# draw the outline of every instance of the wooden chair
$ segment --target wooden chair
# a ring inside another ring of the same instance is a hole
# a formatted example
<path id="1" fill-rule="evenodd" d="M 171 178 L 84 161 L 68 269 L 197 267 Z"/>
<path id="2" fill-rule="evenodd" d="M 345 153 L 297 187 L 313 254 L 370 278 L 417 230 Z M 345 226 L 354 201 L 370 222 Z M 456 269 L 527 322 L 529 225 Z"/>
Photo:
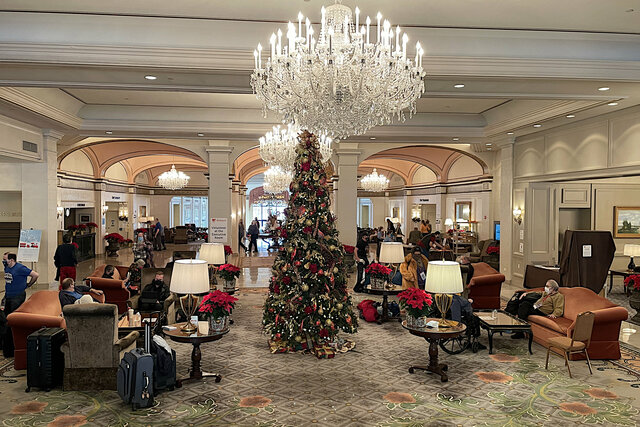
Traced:
<path id="1" fill-rule="evenodd" d="M 587 350 L 590 344 L 592 331 L 595 318 L 595 313 L 588 311 L 579 314 L 576 319 L 575 324 L 571 338 L 567 337 L 553 337 L 548 339 L 548 346 L 545 369 L 548 369 L 549 355 L 552 348 L 562 351 L 569 374 L 571 379 L 572 376 L 569 364 L 568 356 L 574 353 L 584 353 L 586 358 L 590 373 L 592 374 L 592 370 Z"/>

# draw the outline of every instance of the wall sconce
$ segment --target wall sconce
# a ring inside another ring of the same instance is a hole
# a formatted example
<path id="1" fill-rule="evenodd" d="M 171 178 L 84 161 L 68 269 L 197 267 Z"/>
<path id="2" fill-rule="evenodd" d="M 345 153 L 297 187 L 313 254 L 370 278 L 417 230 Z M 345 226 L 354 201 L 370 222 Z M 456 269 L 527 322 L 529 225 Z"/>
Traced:
<path id="1" fill-rule="evenodd" d="M 513 211 L 514 221 L 519 225 L 521 225 L 522 221 L 522 215 L 523 211 L 518 207 L 516 207 Z"/>
<path id="2" fill-rule="evenodd" d="M 70 210 L 71 209 L 67 208 L 65 210 L 65 216 L 68 217 L 70 216 Z"/>
<path id="3" fill-rule="evenodd" d="M 57 218 L 60 218 L 64 213 L 64 208 L 60 206 L 57 206 Z"/>
<path id="4" fill-rule="evenodd" d="M 105 215 L 106 213 L 109 209 L 110 208 L 106 205 L 102 205 L 101 209 L 102 213 L 102 215 Z"/>

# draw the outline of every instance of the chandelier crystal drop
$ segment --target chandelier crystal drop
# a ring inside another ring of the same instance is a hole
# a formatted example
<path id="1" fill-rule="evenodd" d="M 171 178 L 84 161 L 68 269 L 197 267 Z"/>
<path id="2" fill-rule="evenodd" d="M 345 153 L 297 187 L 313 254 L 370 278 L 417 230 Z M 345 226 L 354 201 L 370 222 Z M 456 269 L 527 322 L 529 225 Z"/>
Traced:
<path id="1" fill-rule="evenodd" d="M 272 130 L 259 139 L 260 146 L 259 151 L 260 156 L 264 162 L 271 166 L 278 166 L 284 170 L 293 170 L 296 157 L 296 148 L 299 142 L 298 135 L 300 132 L 300 128 L 290 123 L 285 129 L 280 126 L 274 126 Z M 332 152 L 332 138 L 322 135 L 318 139 L 322 161 L 324 164 L 331 158 Z"/>
<path id="2" fill-rule="evenodd" d="M 272 166 L 264 173 L 264 180 L 263 189 L 265 193 L 276 194 L 281 193 L 289 189 L 289 186 L 293 178 L 293 174 L 291 171 L 285 170 L 278 166 Z"/>
<path id="3" fill-rule="evenodd" d="M 317 32 L 308 18 L 299 13 L 297 25 L 289 22 L 284 41 L 281 28 L 270 36 L 270 55 L 263 61 L 261 43 L 254 52 L 254 71 L 251 77 L 251 84 L 258 99 L 262 102 L 264 115 L 269 109 L 283 115 L 283 122 L 290 122 L 317 135 L 324 135 L 343 139 L 351 135 L 361 135 L 374 126 L 390 124 L 394 118 L 404 122 L 406 109 L 412 116 L 416 111 L 416 101 L 424 91 L 425 72 L 422 67 L 423 48 L 416 42 L 415 59 L 407 52 L 408 36 L 401 33 L 400 27 L 393 28 L 387 19 L 383 21 L 380 12 L 376 17 L 377 23 L 373 29 L 371 17 L 360 21 L 360 10 L 355 7 L 355 19 L 349 7 L 337 3 L 321 10 L 321 24 Z"/>
<path id="4" fill-rule="evenodd" d="M 187 186 L 189 181 L 190 177 L 184 173 L 175 169 L 175 165 L 172 165 L 170 171 L 164 172 L 158 177 L 158 181 L 161 187 L 170 190 L 176 190 L 181 189 Z"/>
<path id="5" fill-rule="evenodd" d="M 385 191 L 388 187 L 389 183 L 389 179 L 382 174 L 378 174 L 376 169 L 374 167 L 373 172 L 361 178 L 360 182 L 363 190 L 371 192 L 380 192 Z"/>

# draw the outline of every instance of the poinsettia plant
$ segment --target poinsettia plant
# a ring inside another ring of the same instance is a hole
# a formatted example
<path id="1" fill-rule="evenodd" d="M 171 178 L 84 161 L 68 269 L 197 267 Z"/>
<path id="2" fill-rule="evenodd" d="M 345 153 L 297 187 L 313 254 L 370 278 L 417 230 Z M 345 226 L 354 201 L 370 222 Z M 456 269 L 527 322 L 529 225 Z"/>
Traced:
<path id="1" fill-rule="evenodd" d="M 364 270 L 371 278 L 378 279 L 383 279 L 385 280 L 389 278 L 389 275 L 392 271 L 392 269 L 378 263 L 372 263 Z"/>
<path id="2" fill-rule="evenodd" d="M 70 243 L 73 245 L 76 250 L 79 249 L 79 245 L 75 242 Z"/>
<path id="3" fill-rule="evenodd" d="M 225 255 L 229 255 L 233 254 L 233 252 L 231 246 L 227 245 L 224 245 L 224 249 Z"/>
<path id="4" fill-rule="evenodd" d="M 419 288 L 410 288 L 398 294 L 398 299 L 400 304 L 408 313 L 414 317 L 429 316 L 433 302 L 431 294 Z"/>
<path id="5" fill-rule="evenodd" d="M 67 226 L 67 230 L 72 231 L 78 230 L 79 228 L 79 226 L 74 224 Z"/>
<path id="6" fill-rule="evenodd" d="M 625 287 L 629 288 L 630 287 L 634 290 L 640 290 L 640 274 L 633 274 L 624 279 L 624 283 Z"/>
<path id="7" fill-rule="evenodd" d="M 88 222 L 84 224 L 86 225 L 86 227 L 90 228 L 88 229 L 98 228 L 98 225 L 96 223 L 92 222 Z"/>
<path id="8" fill-rule="evenodd" d="M 199 312 L 206 318 L 220 319 L 231 314 L 237 300 L 238 299 L 224 292 L 216 290 L 204 296 L 199 307 Z"/>
<path id="9" fill-rule="evenodd" d="M 223 264 L 218 268 L 218 273 L 221 278 L 226 281 L 231 281 L 239 277 L 240 273 L 240 268 L 234 265 L 230 264 Z"/>
<path id="10" fill-rule="evenodd" d="M 489 246 L 487 249 L 487 254 L 489 255 L 500 254 L 500 247 L 498 246 Z"/>
<path id="11" fill-rule="evenodd" d="M 343 245 L 343 246 L 345 253 L 349 254 L 353 254 L 355 250 L 355 246 L 347 245 Z"/>
<path id="12" fill-rule="evenodd" d="M 111 233 L 104 236 L 104 240 L 105 240 L 110 243 L 108 244 L 117 243 L 124 243 L 124 237 L 118 233 Z"/>
<path id="13" fill-rule="evenodd" d="M 87 229 L 87 225 L 85 224 L 81 224 L 77 225 L 77 228 L 80 230 L 85 230 Z"/>
<path id="14" fill-rule="evenodd" d="M 148 228 L 137 228 L 139 229 L 135 229 L 134 232 L 136 234 L 141 233 L 145 234 L 148 233 Z"/>

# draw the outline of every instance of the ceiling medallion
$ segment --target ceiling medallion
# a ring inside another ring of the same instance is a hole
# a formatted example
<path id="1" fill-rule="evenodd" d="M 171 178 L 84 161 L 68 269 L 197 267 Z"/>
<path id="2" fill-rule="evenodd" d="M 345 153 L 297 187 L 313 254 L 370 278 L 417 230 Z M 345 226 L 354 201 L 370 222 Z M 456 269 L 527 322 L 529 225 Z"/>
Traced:
<path id="1" fill-rule="evenodd" d="M 297 126 L 290 124 L 285 129 L 280 126 L 274 126 L 272 131 L 266 133 L 263 137 L 259 138 L 260 145 L 259 152 L 261 159 L 270 166 L 278 166 L 282 169 L 288 171 L 293 171 L 296 157 L 296 148 L 299 142 L 298 137 L 300 130 Z M 321 135 L 318 139 L 322 162 L 325 163 L 331 158 L 332 150 L 332 138 Z"/>
<path id="2" fill-rule="evenodd" d="M 181 189 L 188 185 L 190 177 L 184 173 L 175 169 L 175 165 L 172 165 L 170 170 L 162 173 L 158 178 L 158 182 L 160 186 L 166 189 L 171 190 L 176 190 Z"/>
<path id="3" fill-rule="evenodd" d="M 362 189 L 366 191 L 373 192 L 380 192 L 385 191 L 388 187 L 389 183 L 389 179 L 382 174 L 378 174 L 376 169 L 374 167 L 373 172 L 363 177 L 360 181 Z"/>
<path id="4" fill-rule="evenodd" d="M 251 84 L 258 99 L 262 102 L 264 115 L 269 109 L 282 115 L 284 123 L 292 123 L 317 135 L 324 135 L 343 139 L 351 135 L 361 135 L 372 127 L 391 123 L 394 118 L 404 122 L 406 109 L 412 116 L 416 111 L 416 101 L 424 91 L 425 72 L 422 67 L 422 58 L 424 51 L 418 41 L 414 59 L 407 52 L 408 36 L 397 27 L 393 29 L 388 20 L 382 21 L 382 15 L 378 12 L 376 28 L 372 30 L 370 17 L 360 23 L 360 11 L 356 6 L 354 19 L 350 7 L 337 3 L 321 10 L 321 27 L 316 33 L 308 18 L 299 13 L 297 26 L 289 21 L 285 41 L 281 29 L 271 35 L 269 56 L 263 61 L 261 43 L 254 52 L 254 71 L 251 77 Z"/>
<path id="5" fill-rule="evenodd" d="M 291 171 L 285 170 L 278 166 L 271 166 L 264 174 L 264 180 L 263 189 L 265 193 L 276 194 L 281 193 L 288 190 L 294 174 Z"/>

